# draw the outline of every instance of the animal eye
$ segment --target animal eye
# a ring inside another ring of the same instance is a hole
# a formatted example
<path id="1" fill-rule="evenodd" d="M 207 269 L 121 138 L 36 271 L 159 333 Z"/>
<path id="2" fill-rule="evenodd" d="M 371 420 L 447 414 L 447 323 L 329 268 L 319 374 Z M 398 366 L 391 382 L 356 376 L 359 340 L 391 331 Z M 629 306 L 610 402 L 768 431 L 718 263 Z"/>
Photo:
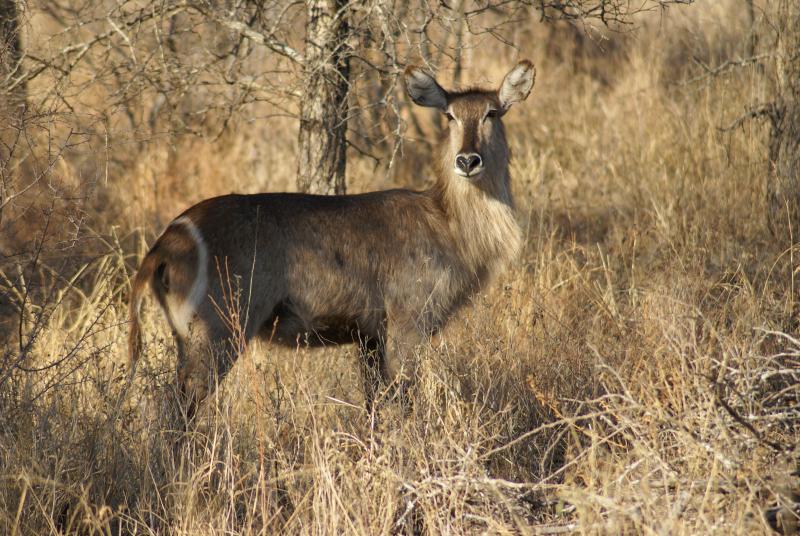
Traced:
<path id="1" fill-rule="evenodd" d="M 486 114 L 486 118 L 487 117 L 493 118 L 498 116 L 498 111 L 494 109 L 490 109 Z"/>
<path id="2" fill-rule="evenodd" d="M 452 121 L 455 119 L 453 115 L 449 112 L 445 112 L 445 115 L 448 121 Z"/>

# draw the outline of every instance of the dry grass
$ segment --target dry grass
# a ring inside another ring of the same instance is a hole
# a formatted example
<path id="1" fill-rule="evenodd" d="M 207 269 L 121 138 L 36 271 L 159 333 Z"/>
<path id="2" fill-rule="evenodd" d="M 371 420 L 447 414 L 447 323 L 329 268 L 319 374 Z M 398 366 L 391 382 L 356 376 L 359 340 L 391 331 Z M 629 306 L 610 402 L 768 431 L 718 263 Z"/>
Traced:
<path id="1" fill-rule="evenodd" d="M 518 36 L 540 72 L 531 100 L 508 115 L 515 187 L 528 242 L 521 257 L 486 295 L 479 296 L 422 355 L 411 416 L 389 404 L 376 422 L 364 414 L 354 348 L 284 350 L 256 346 L 240 360 L 180 453 L 173 452 L 174 434 L 165 425 L 174 355 L 164 322 L 152 307 L 146 323 L 147 359 L 129 393 L 124 393 L 127 279 L 145 247 L 139 227 L 150 239 L 179 209 L 217 193 L 289 188 L 294 171 L 293 130 L 279 138 L 256 122 L 246 122 L 220 140 L 190 140 L 169 149 L 155 145 L 135 165 L 112 174 L 88 209 L 104 240 L 69 282 L 54 274 L 36 294 L 29 296 L 12 270 L 2 279 L 3 294 L 37 338 L 25 367 L 49 367 L 34 373 L 17 370 L 0 385 L 4 424 L 0 428 L 0 532 L 8 534 L 76 533 L 297 534 L 538 534 L 559 531 L 587 534 L 768 534 L 762 511 L 785 500 L 796 465 L 790 451 L 798 441 L 800 343 L 797 339 L 796 237 L 773 237 L 765 227 L 766 131 L 756 122 L 728 133 L 720 130 L 771 89 L 758 69 L 748 68 L 689 84 L 679 82 L 702 72 L 687 59 L 693 55 L 711 64 L 741 53 L 748 29 L 731 2 L 703 3 L 649 22 L 634 36 L 620 37 L 608 54 L 587 53 L 576 63 L 546 55 L 553 42 L 536 41 L 540 26 Z M 506 49 L 492 54 L 475 51 L 466 72 L 496 81 L 513 58 Z M 385 184 L 368 161 L 354 158 L 350 170 L 355 191 Z M 423 167 L 426 150 L 411 142 L 412 166 Z M 20 343 L 6 322 L 8 348 Z"/>

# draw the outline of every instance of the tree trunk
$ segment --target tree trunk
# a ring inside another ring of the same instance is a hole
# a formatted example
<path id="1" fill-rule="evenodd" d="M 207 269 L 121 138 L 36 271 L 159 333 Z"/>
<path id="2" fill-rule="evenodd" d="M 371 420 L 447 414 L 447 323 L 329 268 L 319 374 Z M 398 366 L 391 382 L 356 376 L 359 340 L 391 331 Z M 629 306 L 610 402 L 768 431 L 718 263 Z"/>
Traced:
<path id="1" fill-rule="evenodd" d="M 307 17 L 305 65 L 300 110 L 298 190 L 305 192 L 323 194 L 345 194 L 346 143 L 349 79 L 349 28 L 346 15 L 347 0 L 306 0 Z"/>
<path id="2" fill-rule="evenodd" d="M 22 48 L 20 36 L 20 28 L 16 0 L 0 0 L 0 123 L 6 127 L 0 130 L 0 223 L 3 218 L 3 210 L 14 191 L 13 181 L 15 173 L 12 169 L 11 160 L 13 153 L 13 149 L 3 150 L 14 145 L 13 139 L 16 133 L 16 129 L 21 128 L 21 122 L 25 112 L 26 88 L 24 82 L 13 86 L 15 78 L 19 76 L 20 63 L 22 56 Z"/>
<path id="3" fill-rule="evenodd" d="M 19 69 L 22 56 L 22 47 L 20 35 L 20 28 L 17 9 L 16 0 L 0 0 L 0 88 L 5 95 L 5 101 L 10 107 L 15 108 L 24 104 L 26 95 L 24 82 L 11 87 L 14 81 L 20 74 Z"/>
<path id="4" fill-rule="evenodd" d="M 750 24 L 747 46 L 747 55 L 751 57 L 755 55 L 755 53 L 758 41 L 758 36 L 756 30 L 756 21 L 754 0 L 746 0 L 749 23 Z"/>
<path id="5" fill-rule="evenodd" d="M 795 243 L 800 241 L 800 7 L 792 0 L 785 0 L 778 11 L 779 37 L 777 67 L 777 99 L 771 117 L 773 126 L 770 143 L 770 175 L 768 184 L 769 222 L 772 232 L 777 236 L 789 236 L 790 231 Z"/>
<path id="6" fill-rule="evenodd" d="M 454 87 L 460 87 L 462 82 L 464 54 L 463 48 L 464 46 L 464 32 L 466 24 L 464 10 L 464 0 L 459 0 L 456 6 L 457 16 L 455 36 L 454 55 L 454 62 L 453 83 Z"/>

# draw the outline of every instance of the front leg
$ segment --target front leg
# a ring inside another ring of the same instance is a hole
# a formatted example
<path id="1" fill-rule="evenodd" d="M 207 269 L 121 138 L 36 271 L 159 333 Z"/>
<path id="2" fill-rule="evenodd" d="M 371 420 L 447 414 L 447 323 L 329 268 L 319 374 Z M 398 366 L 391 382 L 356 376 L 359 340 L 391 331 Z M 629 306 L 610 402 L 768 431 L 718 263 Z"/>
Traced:
<path id="1" fill-rule="evenodd" d="M 383 375 L 384 380 L 395 392 L 397 397 L 406 410 L 410 410 L 409 390 L 415 381 L 417 375 L 419 351 L 422 345 L 428 341 L 427 332 L 419 322 L 395 317 L 394 321 L 390 318 L 386 336 Z"/>
<path id="2" fill-rule="evenodd" d="M 373 413 L 375 399 L 381 385 L 386 376 L 385 369 L 385 347 L 383 337 L 379 338 L 367 338 L 359 338 L 359 351 L 360 365 L 364 390 L 365 402 L 366 410 L 369 415 Z"/>

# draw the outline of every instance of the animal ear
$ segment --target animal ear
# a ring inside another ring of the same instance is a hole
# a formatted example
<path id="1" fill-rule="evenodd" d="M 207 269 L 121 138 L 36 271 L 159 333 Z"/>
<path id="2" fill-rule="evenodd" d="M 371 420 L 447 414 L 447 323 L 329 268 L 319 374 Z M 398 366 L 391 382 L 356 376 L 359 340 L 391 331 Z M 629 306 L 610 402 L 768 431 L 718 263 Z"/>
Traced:
<path id="1" fill-rule="evenodd" d="M 504 111 L 507 111 L 514 103 L 523 101 L 527 98 L 531 91 L 534 84 L 536 71 L 532 63 L 527 60 L 522 60 L 506 75 L 498 92 L 498 97 Z"/>
<path id="2" fill-rule="evenodd" d="M 413 101 L 420 106 L 437 108 L 443 111 L 447 110 L 447 93 L 436 81 L 433 77 L 426 73 L 418 67 L 413 65 L 406 68 L 404 75 L 406 90 Z"/>

